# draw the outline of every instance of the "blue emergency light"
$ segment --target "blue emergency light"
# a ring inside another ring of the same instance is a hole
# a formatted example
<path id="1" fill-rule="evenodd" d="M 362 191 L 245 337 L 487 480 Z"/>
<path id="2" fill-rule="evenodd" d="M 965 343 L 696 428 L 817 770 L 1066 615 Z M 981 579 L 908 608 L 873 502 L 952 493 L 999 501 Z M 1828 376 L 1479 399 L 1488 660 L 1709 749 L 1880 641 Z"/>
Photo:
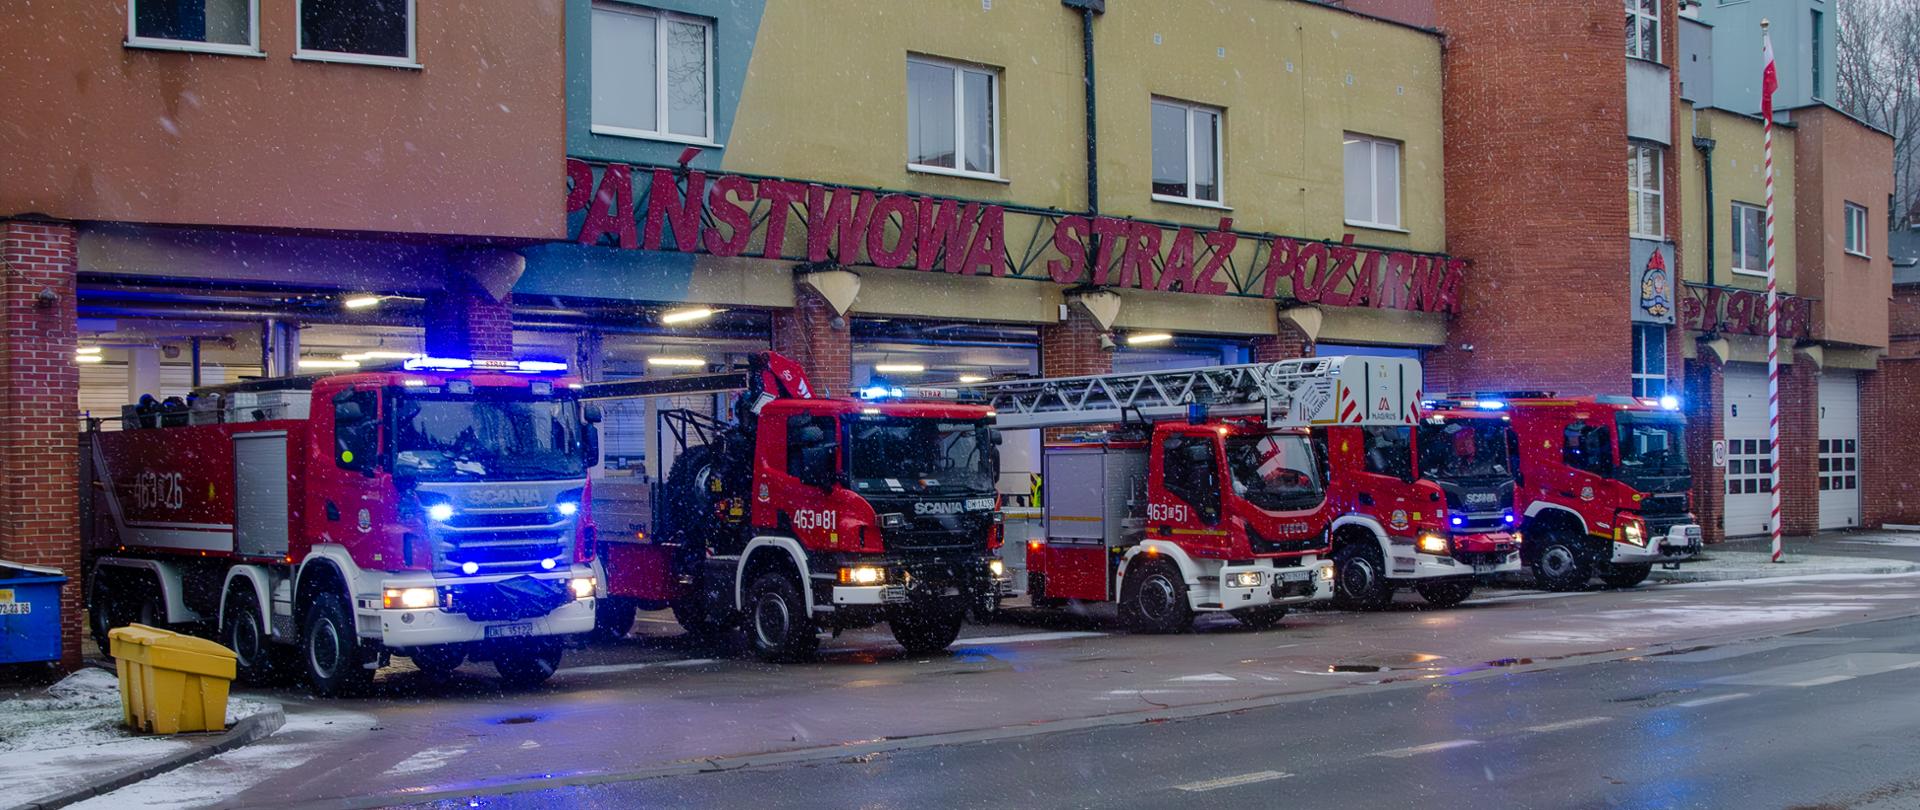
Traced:
<path id="1" fill-rule="evenodd" d="M 898 387 L 876 385 L 861 389 L 859 393 L 861 398 L 871 400 L 902 397 L 905 393 Z"/>
<path id="2" fill-rule="evenodd" d="M 406 370 L 412 371 L 435 370 L 467 370 L 473 368 L 473 361 L 469 359 L 453 358 L 440 358 L 423 356 L 408 359 L 404 361 L 402 367 Z"/>

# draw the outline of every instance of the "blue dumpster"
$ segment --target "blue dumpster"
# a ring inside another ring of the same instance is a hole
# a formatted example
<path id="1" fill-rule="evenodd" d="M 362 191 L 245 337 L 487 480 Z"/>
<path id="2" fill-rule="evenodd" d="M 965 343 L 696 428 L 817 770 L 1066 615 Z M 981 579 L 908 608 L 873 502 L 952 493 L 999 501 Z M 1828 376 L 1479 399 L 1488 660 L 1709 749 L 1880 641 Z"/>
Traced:
<path id="1" fill-rule="evenodd" d="M 58 569 L 0 561 L 0 664 L 54 661 L 61 657 L 61 589 L 67 579 Z"/>

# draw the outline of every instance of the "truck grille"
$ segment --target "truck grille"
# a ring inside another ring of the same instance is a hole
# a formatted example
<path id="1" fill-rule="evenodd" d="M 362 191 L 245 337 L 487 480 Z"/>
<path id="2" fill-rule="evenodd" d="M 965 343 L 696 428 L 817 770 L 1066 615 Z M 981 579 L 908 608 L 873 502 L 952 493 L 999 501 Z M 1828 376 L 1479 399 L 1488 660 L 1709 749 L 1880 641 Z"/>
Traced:
<path id="1" fill-rule="evenodd" d="M 457 572 L 468 562 L 476 564 L 482 573 L 507 573 L 517 571 L 540 571 L 542 560 L 553 559 L 560 565 L 571 564 L 572 558 L 568 552 L 575 529 L 572 519 L 555 519 L 546 509 L 463 513 L 435 529 L 436 568 Z"/>

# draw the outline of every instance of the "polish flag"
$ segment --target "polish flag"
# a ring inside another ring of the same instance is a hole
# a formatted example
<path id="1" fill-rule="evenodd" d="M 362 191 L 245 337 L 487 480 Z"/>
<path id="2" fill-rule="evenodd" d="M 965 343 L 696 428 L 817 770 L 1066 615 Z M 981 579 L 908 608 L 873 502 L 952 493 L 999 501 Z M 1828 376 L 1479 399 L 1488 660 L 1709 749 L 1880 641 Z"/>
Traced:
<path id="1" fill-rule="evenodd" d="M 1770 33 L 1763 33 L 1763 58 L 1764 64 L 1762 90 L 1762 115 L 1763 119 L 1770 122 L 1773 118 L 1773 94 L 1777 91 L 1779 84 L 1773 48 L 1771 42 Z"/>

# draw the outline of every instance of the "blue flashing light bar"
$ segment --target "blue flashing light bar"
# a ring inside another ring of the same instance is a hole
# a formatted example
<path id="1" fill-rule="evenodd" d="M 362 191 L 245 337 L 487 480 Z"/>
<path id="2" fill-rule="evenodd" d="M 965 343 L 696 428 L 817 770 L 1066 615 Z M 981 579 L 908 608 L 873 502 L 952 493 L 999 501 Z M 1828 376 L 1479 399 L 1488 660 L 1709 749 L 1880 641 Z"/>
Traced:
<path id="1" fill-rule="evenodd" d="M 472 368 L 474 364 L 472 360 L 460 358 L 440 358 L 423 356 L 408 359 L 403 362 L 403 369 L 410 371 L 455 370 L 467 370 Z"/>
<path id="2" fill-rule="evenodd" d="M 876 385 L 861 389 L 859 393 L 861 398 L 871 400 L 903 397 L 904 393 L 902 389 L 896 386 L 886 386 Z"/>
<path id="3" fill-rule="evenodd" d="M 1672 411 L 1678 410 L 1680 406 L 1680 401 L 1675 395 L 1665 395 L 1659 398 L 1659 404 L 1662 409 Z"/>
<path id="4" fill-rule="evenodd" d="M 1482 410 L 1500 410 L 1506 407 L 1504 402 L 1499 400 L 1481 400 L 1476 403 L 1476 407 Z"/>

